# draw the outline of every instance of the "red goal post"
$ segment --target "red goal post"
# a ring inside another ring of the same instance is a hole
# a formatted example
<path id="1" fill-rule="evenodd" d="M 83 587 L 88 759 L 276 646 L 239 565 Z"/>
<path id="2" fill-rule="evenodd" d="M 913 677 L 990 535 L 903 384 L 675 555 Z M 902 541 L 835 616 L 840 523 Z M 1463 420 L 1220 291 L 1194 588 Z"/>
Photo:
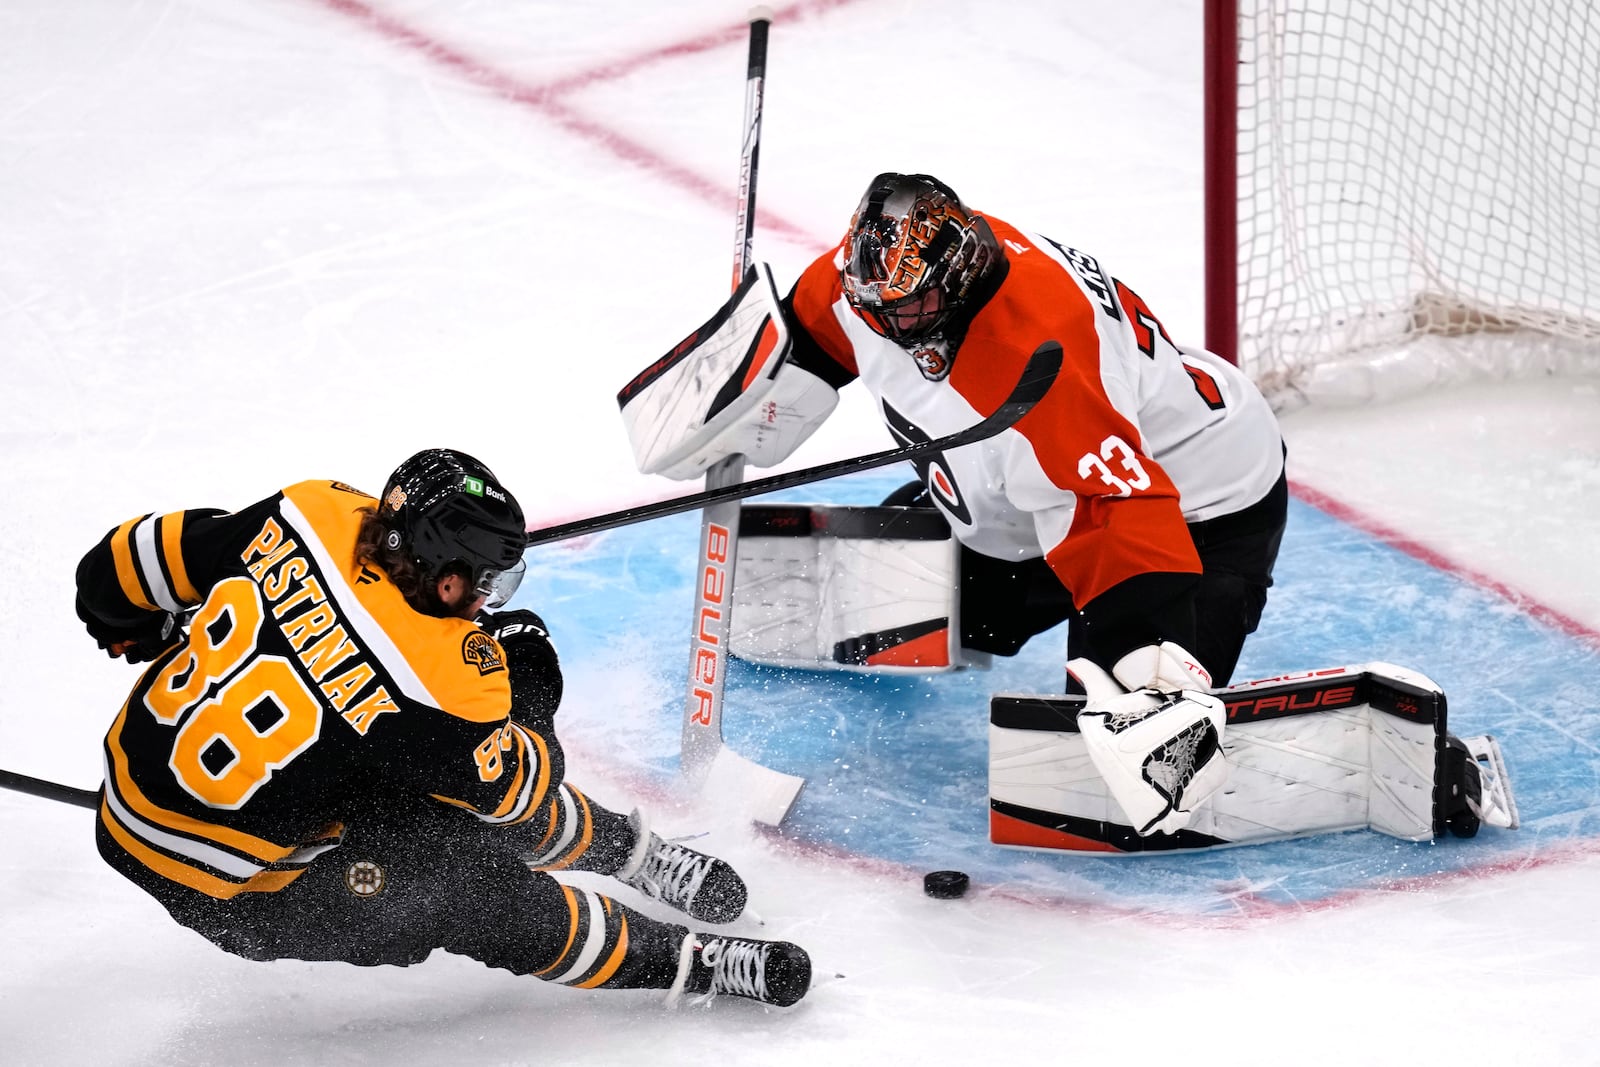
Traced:
<path id="1" fill-rule="evenodd" d="M 1241 365 L 1283 407 L 1305 397 L 1366 401 L 1459 381 L 1537 373 L 1600 373 L 1600 8 L 1584 0 L 1205 0 L 1207 346 Z"/>

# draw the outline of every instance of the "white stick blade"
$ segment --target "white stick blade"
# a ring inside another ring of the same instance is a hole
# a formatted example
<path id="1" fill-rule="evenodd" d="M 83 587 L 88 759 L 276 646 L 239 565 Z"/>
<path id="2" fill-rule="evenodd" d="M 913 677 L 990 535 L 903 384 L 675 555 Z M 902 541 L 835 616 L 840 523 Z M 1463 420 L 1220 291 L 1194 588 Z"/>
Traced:
<path id="1" fill-rule="evenodd" d="M 716 753 L 704 775 L 700 791 L 702 801 L 724 811 L 746 811 L 754 822 L 771 827 L 779 827 L 791 810 L 804 784 L 803 778 L 772 770 L 753 761 L 724 746 Z"/>

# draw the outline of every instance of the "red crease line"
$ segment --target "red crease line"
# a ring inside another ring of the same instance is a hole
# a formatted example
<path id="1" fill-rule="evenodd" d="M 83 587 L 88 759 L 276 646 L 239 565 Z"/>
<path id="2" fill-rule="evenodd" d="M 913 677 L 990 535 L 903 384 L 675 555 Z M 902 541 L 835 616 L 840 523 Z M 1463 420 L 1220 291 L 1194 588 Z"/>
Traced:
<path id="1" fill-rule="evenodd" d="M 1292 482 L 1291 487 L 1294 496 L 1388 545 L 1436 569 L 1452 574 L 1504 598 L 1522 612 L 1600 650 L 1600 631 L 1500 581 L 1451 559 L 1437 550 L 1382 523 L 1349 505 L 1321 491 L 1299 482 Z"/>

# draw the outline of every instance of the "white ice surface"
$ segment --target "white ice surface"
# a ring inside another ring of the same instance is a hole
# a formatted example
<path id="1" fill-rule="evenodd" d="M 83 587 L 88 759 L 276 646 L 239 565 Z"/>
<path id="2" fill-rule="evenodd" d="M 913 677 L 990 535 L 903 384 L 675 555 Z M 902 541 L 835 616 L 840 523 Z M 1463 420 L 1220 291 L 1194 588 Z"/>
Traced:
<path id="1" fill-rule="evenodd" d="M 98 780 L 98 742 L 131 677 L 88 644 L 71 609 L 73 564 L 96 538 L 129 515 L 189 506 L 241 506 L 301 477 L 334 477 L 372 488 L 412 450 L 442 442 L 487 457 L 541 521 L 556 521 L 682 490 L 634 473 L 611 395 L 629 376 L 706 317 L 728 283 L 743 60 L 742 3 L 527 4 L 333 0 L 11 0 L 0 8 L 0 493 L 0 767 L 89 787 Z M 1020 1062 L 1277 1064 L 1600 1063 L 1592 1021 L 1600 986 L 1600 863 L 1590 841 L 1559 861 L 1232 925 L 978 898 L 932 902 L 895 870 L 827 863 L 727 828 L 715 845 L 748 874 L 769 931 L 804 942 L 832 980 L 785 1014 L 729 1002 L 665 1013 L 650 996 L 560 990 L 441 954 L 410 970 L 240 961 L 181 929 L 95 856 L 87 811 L 0 794 L 0 1062 L 10 1064 L 555 1063 L 559 1064 Z M 760 177 L 758 247 L 784 281 L 840 232 L 866 178 L 885 168 L 937 172 L 977 205 L 1092 250 L 1131 280 L 1177 336 L 1200 337 L 1200 17 L 1197 2 L 1097 3 L 801 0 L 774 27 Z M 1298 412 L 1286 419 L 1294 477 L 1460 566 L 1600 630 L 1600 433 L 1594 382 L 1549 380 L 1427 397 L 1382 409 Z M 812 464 L 887 444 L 858 395 L 791 462 Z M 625 807 L 627 782 L 600 779 L 598 798 Z"/>

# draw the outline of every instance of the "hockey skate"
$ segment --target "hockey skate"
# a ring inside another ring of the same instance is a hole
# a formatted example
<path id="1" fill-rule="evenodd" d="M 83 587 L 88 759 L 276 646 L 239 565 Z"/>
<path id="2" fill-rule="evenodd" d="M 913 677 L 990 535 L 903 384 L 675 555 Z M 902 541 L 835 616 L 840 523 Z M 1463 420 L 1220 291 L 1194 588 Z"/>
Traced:
<path id="1" fill-rule="evenodd" d="M 636 809 L 628 818 L 636 834 L 635 845 L 626 864 L 616 875 L 619 880 L 647 896 L 685 913 L 698 921 L 721 924 L 733 921 L 743 912 L 747 899 L 747 889 L 741 877 L 724 861 L 687 847 L 677 842 L 665 840 L 651 831 L 642 813 Z"/>
<path id="2" fill-rule="evenodd" d="M 1462 739 L 1448 734 L 1442 755 L 1437 818 L 1457 837 L 1468 838 L 1474 837 L 1483 823 L 1513 830 L 1519 825 L 1519 818 L 1509 779 L 1498 743 L 1493 737 L 1485 735 Z"/>
<path id="3" fill-rule="evenodd" d="M 672 1005 L 683 993 L 698 995 L 706 999 L 722 994 L 747 998 L 779 1007 L 790 1007 L 806 995 L 811 981 L 811 963 L 808 953 L 793 943 L 695 934 L 690 933 L 683 942 L 677 978 L 668 995 L 667 1002 Z"/>

